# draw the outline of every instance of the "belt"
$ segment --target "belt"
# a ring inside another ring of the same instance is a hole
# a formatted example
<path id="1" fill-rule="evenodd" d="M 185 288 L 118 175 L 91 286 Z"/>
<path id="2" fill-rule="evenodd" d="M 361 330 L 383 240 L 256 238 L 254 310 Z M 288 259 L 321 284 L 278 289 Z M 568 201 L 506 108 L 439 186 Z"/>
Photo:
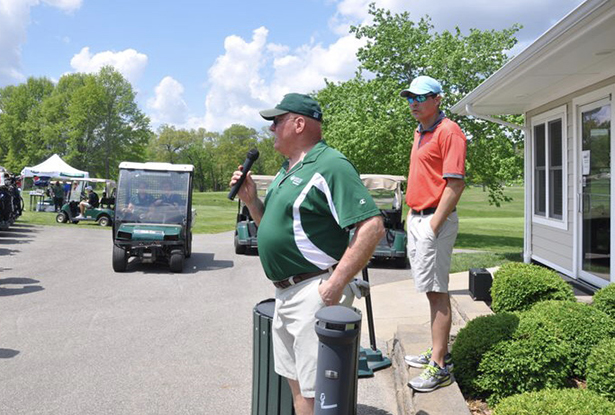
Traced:
<path id="1" fill-rule="evenodd" d="M 429 208 L 421 210 L 416 210 L 412 209 L 412 214 L 418 216 L 432 215 L 437 212 L 436 211 L 437 207 L 433 208 Z M 456 208 L 452 208 L 454 209 L 450 212 L 452 213 L 458 209 Z"/>
<path id="2" fill-rule="evenodd" d="M 412 209 L 411 212 L 412 215 L 419 215 L 421 216 L 434 214 L 436 211 L 437 207 L 430 207 L 432 208 L 427 208 L 419 211 Z M 454 212 L 456 211 L 456 208 L 455 208 L 451 211 Z"/>
<path id="3" fill-rule="evenodd" d="M 332 267 L 327 269 L 313 272 L 297 274 L 281 281 L 277 281 L 273 282 L 274 286 L 278 288 L 284 289 L 297 284 L 306 280 L 322 275 L 331 271 L 335 268 L 337 264 Z"/>

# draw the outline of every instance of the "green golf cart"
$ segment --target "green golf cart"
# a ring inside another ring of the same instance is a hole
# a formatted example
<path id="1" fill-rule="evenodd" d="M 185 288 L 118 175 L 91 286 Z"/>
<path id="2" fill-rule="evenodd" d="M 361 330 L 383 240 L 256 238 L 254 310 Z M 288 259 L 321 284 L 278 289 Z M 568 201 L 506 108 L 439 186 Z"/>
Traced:
<path id="1" fill-rule="evenodd" d="M 71 223 L 76 224 L 82 221 L 86 222 L 91 221 L 97 222 L 101 226 L 111 226 L 114 215 L 114 210 L 116 186 L 116 182 L 108 179 L 90 178 L 71 178 L 73 184 L 69 201 L 63 204 L 59 212 L 56 216 L 57 223 Z M 98 205 L 86 209 L 83 218 L 77 218 L 80 213 L 79 202 L 82 198 L 83 190 L 88 185 L 99 188 L 97 192 L 102 192 Z"/>
<path id="2" fill-rule="evenodd" d="M 134 257 L 142 263 L 168 263 L 172 272 L 183 272 L 184 258 L 190 257 L 192 250 L 192 228 L 194 213 L 192 206 L 192 188 L 194 165 L 159 163 L 142 163 L 122 162 L 119 167 L 120 171 L 118 184 L 115 217 L 113 224 L 113 252 L 112 261 L 114 272 L 125 272 L 129 258 Z"/>
<path id="3" fill-rule="evenodd" d="M 409 263 L 407 255 L 407 234 L 404 228 L 405 224 L 403 217 L 403 187 L 406 182 L 406 178 L 401 176 L 374 174 L 361 174 L 360 176 L 363 183 L 371 193 L 384 218 L 385 235 L 379 242 L 372 256 L 372 263 L 391 263 L 398 268 L 407 268 Z M 350 238 L 352 238 L 353 232 L 351 232 Z"/>
<path id="4" fill-rule="evenodd" d="M 243 202 L 239 199 L 238 204 L 238 210 L 236 224 L 236 228 L 234 236 L 234 245 L 236 254 L 245 254 L 250 251 L 255 252 L 257 251 L 257 227 L 247 208 Z M 273 180 L 275 176 L 263 175 L 253 175 L 251 176 L 255 183 L 257 188 L 257 193 L 262 199 L 265 195 L 266 191 Z"/>

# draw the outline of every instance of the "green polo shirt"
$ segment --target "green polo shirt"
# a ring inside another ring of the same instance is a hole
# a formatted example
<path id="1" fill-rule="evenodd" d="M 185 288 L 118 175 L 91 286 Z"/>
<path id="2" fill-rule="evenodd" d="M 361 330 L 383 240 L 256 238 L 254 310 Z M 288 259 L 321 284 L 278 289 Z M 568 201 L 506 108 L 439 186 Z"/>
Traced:
<path id="1" fill-rule="evenodd" d="M 264 204 L 265 208 L 258 231 L 259 256 L 267 277 L 275 282 L 297 274 L 323 270 L 339 262 L 349 243 L 348 229 L 353 225 L 374 216 L 380 215 L 380 211 L 362 182 L 354 166 L 339 152 L 329 147 L 322 139 L 309 152 L 302 161 L 288 171 L 288 161 L 284 164 L 268 189 Z"/>

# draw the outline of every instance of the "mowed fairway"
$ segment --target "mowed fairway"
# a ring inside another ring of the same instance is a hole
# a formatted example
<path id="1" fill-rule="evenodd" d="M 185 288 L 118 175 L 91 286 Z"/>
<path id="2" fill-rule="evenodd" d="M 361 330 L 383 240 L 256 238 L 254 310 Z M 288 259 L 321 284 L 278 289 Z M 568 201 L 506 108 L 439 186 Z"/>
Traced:
<path id="1" fill-rule="evenodd" d="M 451 272 L 461 271 L 473 267 L 492 267 L 510 261 L 520 261 L 523 244 L 523 231 L 524 193 L 523 187 L 515 186 L 505 188 L 504 194 L 513 200 L 509 202 L 503 202 L 500 207 L 489 205 L 487 192 L 476 186 L 467 186 L 457 207 L 460 220 L 460 228 L 455 248 L 464 250 L 483 251 L 479 253 L 455 253 Z M 209 234 L 230 231 L 235 228 L 236 215 L 238 211 L 238 199 L 231 201 L 227 198 L 228 191 L 222 192 L 193 192 L 193 207 L 196 211 L 196 218 L 193 228 L 194 234 Z M 81 223 L 77 225 L 67 224 L 56 224 L 55 213 L 26 211 L 19 221 L 24 223 L 42 225 L 73 226 L 95 228 L 102 230 L 111 228 L 101 228 L 94 222 Z M 407 206 L 404 206 L 404 219 L 407 212 Z M 26 201 L 26 209 L 30 208 Z"/>

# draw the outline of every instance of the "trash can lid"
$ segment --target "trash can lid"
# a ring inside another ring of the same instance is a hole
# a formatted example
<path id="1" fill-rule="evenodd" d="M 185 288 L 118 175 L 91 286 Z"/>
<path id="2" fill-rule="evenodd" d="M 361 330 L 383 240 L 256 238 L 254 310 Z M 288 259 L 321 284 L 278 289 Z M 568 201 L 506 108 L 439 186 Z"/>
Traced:
<path id="1" fill-rule="evenodd" d="M 272 318 L 274 313 L 275 305 L 275 299 L 269 298 L 271 299 L 264 300 L 257 304 L 254 308 L 254 312 L 257 314 L 262 315 L 266 317 Z"/>
<path id="2" fill-rule="evenodd" d="M 325 307 L 320 310 L 316 313 L 316 320 L 323 322 L 337 324 L 358 324 L 361 320 L 361 315 L 356 312 L 352 309 L 348 307 L 337 305 Z"/>

